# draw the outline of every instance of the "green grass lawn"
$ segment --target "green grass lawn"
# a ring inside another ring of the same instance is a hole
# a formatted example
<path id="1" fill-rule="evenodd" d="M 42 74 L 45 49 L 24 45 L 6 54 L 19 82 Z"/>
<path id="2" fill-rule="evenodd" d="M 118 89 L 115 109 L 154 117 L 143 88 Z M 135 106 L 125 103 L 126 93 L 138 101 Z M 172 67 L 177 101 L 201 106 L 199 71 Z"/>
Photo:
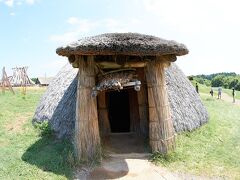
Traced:
<path id="1" fill-rule="evenodd" d="M 45 89 L 41 88 L 30 88 L 25 97 L 16 89 L 16 96 L 8 92 L 4 95 L 0 92 L 0 179 L 69 179 L 71 176 L 72 170 L 67 160 L 71 151 L 70 142 L 58 141 L 50 136 L 40 136 L 40 130 L 33 127 L 31 122 L 34 111 L 39 100 Z"/>
<path id="2" fill-rule="evenodd" d="M 40 130 L 33 127 L 31 122 L 33 114 L 40 97 L 45 90 L 37 88 L 38 89 L 31 88 L 25 97 L 18 92 L 15 96 L 8 92 L 4 95 L 0 93 L 0 179 L 71 179 L 73 170 L 72 148 L 70 142 L 66 141 L 60 141 L 49 135 L 41 136 Z M 235 179 L 240 179 L 240 112 L 240 107 L 226 102 L 209 97 L 209 94 L 202 95 L 202 99 L 208 110 L 210 115 L 209 123 L 190 133 L 183 133 L 177 136 L 177 147 L 175 152 L 163 158 L 155 156 L 155 162 L 160 163 L 161 166 L 165 166 L 173 172 L 184 172 L 204 176 L 214 176 Z M 206 87 L 199 87 L 207 91 Z"/>
<path id="3" fill-rule="evenodd" d="M 160 156 L 161 157 L 154 156 L 154 161 L 158 163 L 167 167 L 173 171 L 192 173 L 192 174 L 204 176 L 212 176 L 228 178 L 233 179 L 240 179 L 240 106 L 233 105 L 232 103 L 227 103 L 221 100 L 216 100 L 209 97 L 209 95 L 202 95 L 202 99 L 208 110 L 210 115 L 209 123 L 196 130 L 192 132 L 183 133 L 177 136 L 177 146 L 176 151 L 168 156 L 164 157 Z"/>

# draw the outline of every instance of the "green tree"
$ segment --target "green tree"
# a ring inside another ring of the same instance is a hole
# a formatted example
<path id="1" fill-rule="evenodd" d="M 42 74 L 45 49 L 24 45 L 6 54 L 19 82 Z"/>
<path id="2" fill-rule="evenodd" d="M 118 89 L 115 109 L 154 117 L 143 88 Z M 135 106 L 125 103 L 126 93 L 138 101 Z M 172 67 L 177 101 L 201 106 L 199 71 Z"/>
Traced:
<path id="1" fill-rule="evenodd" d="M 31 78 L 31 79 L 35 84 L 36 82 L 37 78 Z"/>
<path id="2" fill-rule="evenodd" d="M 240 82 L 238 82 L 235 86 L 235 90 L 236 90 L 240 91 Z"/>
<path id="3" fill-rule="evenodd" d="M 236 78 L 232 78 L 229 84 L 229 87 L 227 88 L 231 89 L 237 85 L 239 81 L 239 79 L 235 77 Z"/>
<path id="4" fill-rule="evenodd" d="M 224 75 L 218 75 L 212 79 L 211 84 L 213 87 L 220 87 L 224 85 Z"/>
<path id="5" fill-rule="evenodd" d="M 225 88 L 229 88 L 229 85 L 233 77 L 229 76 L 225 76 L 223 79 L 223 87 Z"/>

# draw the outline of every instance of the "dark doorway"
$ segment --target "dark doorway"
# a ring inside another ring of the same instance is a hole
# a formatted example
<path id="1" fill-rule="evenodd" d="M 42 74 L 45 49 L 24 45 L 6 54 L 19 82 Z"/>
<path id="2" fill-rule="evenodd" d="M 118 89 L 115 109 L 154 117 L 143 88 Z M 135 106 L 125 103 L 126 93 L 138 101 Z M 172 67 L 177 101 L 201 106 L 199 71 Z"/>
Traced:
<path id="1" fill-rule="evenodd" d="M 123 90 L 119 91 L 113 91 L 108 93 L 108 100 L 109 118 L 111 130 L 112 133 L 129 132 L 130 130 L 130 119 L 129 100 L 129 94 L 127 90 Z"/>

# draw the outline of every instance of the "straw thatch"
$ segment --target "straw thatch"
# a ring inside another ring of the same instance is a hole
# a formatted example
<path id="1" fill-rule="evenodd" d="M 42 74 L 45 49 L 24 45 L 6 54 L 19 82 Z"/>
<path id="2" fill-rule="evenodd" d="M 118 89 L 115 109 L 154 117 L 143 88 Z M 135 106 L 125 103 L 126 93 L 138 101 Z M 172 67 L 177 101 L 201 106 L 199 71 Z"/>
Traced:
<path id="1" fill-rule="evenodd" d="M 208 121 L 208 113 L 201 100 L 199 95 L 194 88 L 191 83 L 181 70 L 178 67 L 178 66 L 173 63 L 172 64 L 165 72 L 165 74 L 168 90 L 169 101 L 170 105 L 172 114 L 174 126 L 176 132 L 186 131 L 190 131 L 199 127 L 204 124 Z"/>
<path id="2" fill-rule="evenodd" d="M 66 64 L 60 71 L 56 76 L 50 83 L 46 92 L 42 97 L 40 103 L 37 108 L 33 120 L 35 122 L 50 121 L 51 127 L 56 133 L 57 137 L 62 137 L 71 135 L 74 128 L 74 123 L 76 115 L 76 102 L 77 94 L 76 96 L 77 86 L 77 82 L 78 84 L 77 77 L 78 69 L 74 69 L 70 64 Z"/>
<path id="3" fill-rule="evenodd" d="M 74 129 L 74 124 L 76 116 L 76 103 L 77 81 L 77 75 L 78 69 L 74 69 L 70 64 L 66 64 L 61 70 L 53 80 L 50 84 L 46 92 L 43 96 L 36 110 L 35 114 L 33 118 L 33 122 L 41 122 L 45 120 L 49 121 L 52 129 L 55 131 L 56 135 L 60 138 L 72 136 Z M 190 131 L 194 129 L 199 127 L 208 121 L 208 115 L 207 111 L 203 105 L 198 94 L 196 93 L 195 89 L 190 82 L 179 68 L 173 63 L 165 72 L 165 75 L 168 89 L 168 93 L 171 110 L 171 114 L 173 119 L 174 127 L 176 132 L 186 131 Z"/>
<path id="4" fill-rule="evenodd" d="M 15 67 L 17 68 L 13 68 L 13 75 L 10 79 L 10 82 L 12 86 L 30 86 L 34 84 L 34 83 L 28 76 L 27 71 L 28 67 Z"/>
<path id="5" fill-rule="evenodd" d="M 36 84 L 37 84 L 41 86 L 48 86 L 52 80 L 54 78 L 52 77 L 37 77 L 35 85 Z"/>
<path id="6" fill-rule="evenodd" d="M 56 50 L 57 54 L 64 56 L 76 55 L 126 55 L 133 56 L 131 55 L 144 56 L 154 56 L 167 55 L 172 54 L 178 56 L 184 55 L 188 53 L 188 50 L 184 44 L 177 43 L 176 41 L 171 41 L 159 38 L 154 36 L 141 34 L 137 33 L 106 33 L 108 34 L 103 34 L 91 37 L 87 37 L 79 40 L 66 46 L 61 47 Z"/>

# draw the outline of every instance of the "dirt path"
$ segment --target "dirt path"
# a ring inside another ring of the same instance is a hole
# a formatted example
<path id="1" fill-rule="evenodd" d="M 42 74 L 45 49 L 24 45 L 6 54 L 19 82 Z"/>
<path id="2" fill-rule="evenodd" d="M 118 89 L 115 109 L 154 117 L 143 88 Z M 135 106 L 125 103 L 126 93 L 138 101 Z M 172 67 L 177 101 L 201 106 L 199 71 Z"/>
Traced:
<path id="1" fill-rule="evenodd" d="M 86 179 L 96 180 L 105 179 L 125 179 L 123 180 L 132 179 L 137 179 L 141 180 L 149 179 L 154 180 L 177 179 L 172 174 L 154 165 L 147 160 L 147 156 L 139 155 L 143 157 L 141 157 L 140 158 L 138 154 L 126 154 L 124 155 L 118 156 L 120 155 L 111 156 L 111 158 L 104 160 L 101 166 L 95 169 L 86 176 Z"/>
<path id="2" fill-rule="evenodd" d="M 75 179 L 86 180 L 100 180 L 111 179 L 134 180 L 147 180 L 145 179 L 154 180 L 164 180 L 187 179 L 208 179 L 204 178 L 190 175 L 173 173 L 165 168 L 155 165 L 149 161 L 150 155 L 144 145 L 144 141 L 137 136 L 133 133 L 114 133 L 109 136 L 104 142 L 105 151 L 109 156 L 109 158 L 104 159 L 99 167 L 92 168 L 90 167 L 85 167 L 80 169 L 76 172 Z"/>
<path id="3" fill-rule="evenodd" d="M 199 180 L 203 179 L 207 180 L 212 178 L 196 176 L 187 174 L 177 174 L 171 172 L 165 168 L 157 166 L 152 163 L 148 160 L 150 154 L 136 153 L 132 153 L 130 154 L 112 154 L 110 158 L 103 160 L 100 166 L 93 169 L 89 168 L 83 168 L 77 171 L 74 179 L 85 180 L 104 180 L 108 179 L 133 180 L 147 180 L 145 179 L 154 180 L 183 180 L 190 179 Z"/>
<path id="4" fill-rule="evenodd" d="M 233 103 L 233 98 L 227 94 L 226 93 L 222 93 L 222 100 L 224 100 L 224 101 Z M 236 99 L 235 98 L 235 103 L 233 104 L 240 105 L 240 100 Z"/>
<path id="5" fill-rule="evenodd" d="M 235 104 L 236 105 L 240 105 L 240 100 L 239 99 L 235 99 L 235 102 L 233 103 L 233 99 L 232 96 L 231 96 L 226 93 L 223 93 L 222 91 L 222 95 L 221 100 L 226 101 L 227 102 Z M 202 94 L 206 96 L 212 97 L 210 95 L 211 94 L 204 93 L 200 93 Z M 217 96 L 215 96 L 212 98 L 217 99 Z"/>

